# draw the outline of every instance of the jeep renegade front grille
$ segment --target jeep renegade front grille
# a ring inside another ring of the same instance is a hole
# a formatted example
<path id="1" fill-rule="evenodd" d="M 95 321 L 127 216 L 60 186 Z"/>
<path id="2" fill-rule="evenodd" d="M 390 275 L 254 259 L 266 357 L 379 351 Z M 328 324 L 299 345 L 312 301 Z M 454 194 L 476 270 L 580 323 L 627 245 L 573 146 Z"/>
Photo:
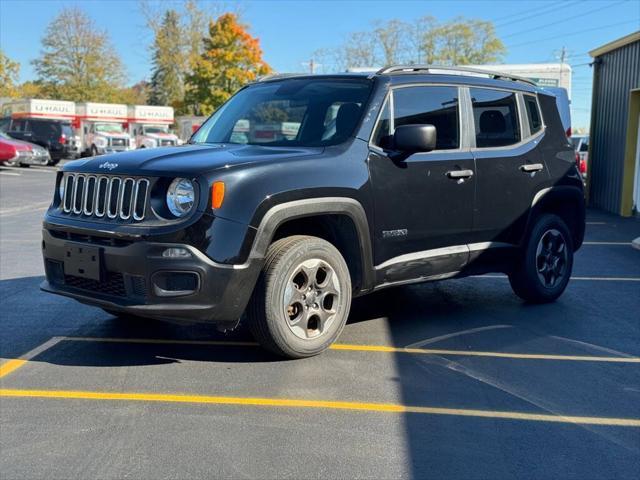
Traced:
<path id="1" fill-rule="evenodd" d="M 144 219 L 149 190 L 149 180 L 145 178 L 137 178 L 84 174 L 66 174 L 62 180 L 64 187 L 64 197 L 61 201 L 61 208 L 65 213 L 91 217 L 140 221 Z"/>

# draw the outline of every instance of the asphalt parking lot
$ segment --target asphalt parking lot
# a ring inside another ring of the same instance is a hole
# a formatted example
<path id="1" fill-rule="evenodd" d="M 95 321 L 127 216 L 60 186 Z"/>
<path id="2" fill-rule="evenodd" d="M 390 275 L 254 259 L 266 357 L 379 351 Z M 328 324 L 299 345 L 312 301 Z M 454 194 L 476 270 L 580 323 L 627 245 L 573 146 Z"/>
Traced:
<path id="1" fill-rule="evenodd" d="M 496 275 L 399 288 L 358 299 L 337 346 L 316 358 L 284 362 L 261 351 L 243 331 L 226 336 L 204 326 L 181 326 L 150 321 L 126 321 L 68 299 L 41 293 L 40 222 L 53 192 L 54 168 L 0 169 L 0 174 L 0 470 L 3 478 L 398 478 L 636 478 L 640 469 L 640 251 L 631 248 L 631 241 L 640 235 L 640 221 L 589 211 L 586 244 L 576 255 L 574 277 L 564 295 L 554 304 L 529 307 L 512 294 L 506 278 Z"/>

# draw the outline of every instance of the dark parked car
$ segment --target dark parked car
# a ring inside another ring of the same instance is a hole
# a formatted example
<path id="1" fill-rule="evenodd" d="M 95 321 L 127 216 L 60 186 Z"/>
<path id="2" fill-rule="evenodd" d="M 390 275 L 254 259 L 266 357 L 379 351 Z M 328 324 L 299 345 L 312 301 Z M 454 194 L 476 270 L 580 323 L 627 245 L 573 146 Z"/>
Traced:
<path id="1" fill-rule="evenodd" d="M 43 224 L 43 251 L 47 277 L 41 288 L 104 308 L 108 313 L 217 324 L 220 329 L 234 328 L 242 317 L 262 345 L 281 356 L 303 357 L 321 353 L 337 338 L 346 322 L 352 297 L 393 286 L 494 272 L 506 272 L 515 293 L 529 302 L 551 302 L 561 295 L 570 279 L 574 252 L 582 245 L 585 226 L 583 185 L 554 100 L 527 80 L 490 73 L 458 71 L 447 74 L 430 72 L 428 66 L 388 67 L 374 74 L 357 74 L 270 77 L 243 88 L 206 121 L 186 146 L 121 153 L 67 164 L 58 175 L 56 192 Z M 232 138 L 237 125 L 248 131 L 239 145 Z M 251 131 L 291 131 L 291 135 L 256 135 Z"/>
<path id="2" fill-rule="evenodd" d="M 26 118 L 4 118 L 1 123 L 1 128 L 11 137 L 39 145 L 47 149 L 51 159 L 49 164 L 56 165 L 61 159 L 72 158 L 76 158 L 78 153 L 75 137 L 70 122 L 61 120 Z"/>

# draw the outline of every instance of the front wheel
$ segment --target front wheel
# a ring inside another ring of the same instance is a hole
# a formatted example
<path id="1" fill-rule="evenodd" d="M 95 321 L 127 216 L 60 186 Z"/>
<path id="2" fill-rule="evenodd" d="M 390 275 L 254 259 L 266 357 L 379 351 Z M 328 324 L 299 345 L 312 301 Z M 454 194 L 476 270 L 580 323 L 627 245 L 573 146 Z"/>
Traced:
<path id="1" fill-rule="evenodd" d="M 351 302 L 351 280 L 346 262 L 338 250 L 330 243 L 320 238 L 307 236 L 293 236 L 276 241 L 269 247 L 264 267 L 257 284 L 248 309 L 248 325 L 256 340 L 265 348 L 281 356 L 292 358 L 303 358 L 319 354 L 330 346 L 340 334 L 347 320 Z"/>
<path id="2" fill-rule="evenodd" d="M 531 231 L 525 247 L 509 278 L 513 291 L 519 296 L 530 303 L 547 303 L 556 300 L 564 291 L 569 281 L 572 272 L 573 260 L 573 246 L 571 234 L 565 223 L 560 217 L 550 214 L 543 214 L 538 220 Z"/>

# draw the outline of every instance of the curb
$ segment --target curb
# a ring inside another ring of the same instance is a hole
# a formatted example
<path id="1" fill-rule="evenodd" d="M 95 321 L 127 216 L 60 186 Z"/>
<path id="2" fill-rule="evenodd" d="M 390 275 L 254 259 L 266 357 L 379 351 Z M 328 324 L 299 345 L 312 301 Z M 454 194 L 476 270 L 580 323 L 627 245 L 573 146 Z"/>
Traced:
<path id="1" fill-rule="evenodd" d="M 640 250 L 640 236 L 632 241 L 632 247 L 637 249 Z"/>

